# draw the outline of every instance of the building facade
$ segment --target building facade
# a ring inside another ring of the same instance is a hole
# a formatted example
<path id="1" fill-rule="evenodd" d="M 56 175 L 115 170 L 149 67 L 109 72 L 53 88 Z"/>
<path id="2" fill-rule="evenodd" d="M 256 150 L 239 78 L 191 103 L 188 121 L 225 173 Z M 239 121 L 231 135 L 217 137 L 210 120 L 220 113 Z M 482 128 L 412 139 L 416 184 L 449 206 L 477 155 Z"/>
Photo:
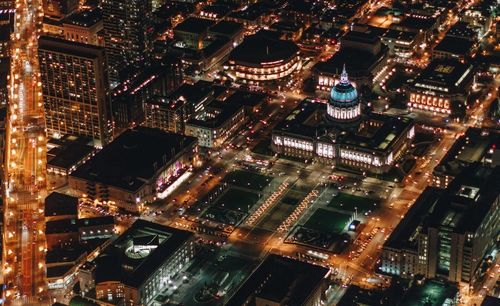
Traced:
<path id="1" fill-rule="evenodd" d="M 191 261 L 195 254 L 193 233 L 168 227 L 162 225 L 139 219 L 125 232 L 106 248 L 100 254 L 93 262 L 91 269 L 85 283 L 89 285 L 95 284 L 96 298 L 104 302 L 129 306 L 150 305 L 156 296 L 160 294 L 163 289 L 168 286 L 168 282 Z"/>
<path id="2" fill-rule="evenodd" d="M 203 113 L 199 114 L 192 119 L 187 121 L 186 126 L 186 135 L 198 138 L 198 145 L 202 147 L 211 148 L 218 148 L 223 145 L 224 145 L 225 141 L 236 133 L 246 121 L 245 111 L 243 105 L 229 104 L 222 102 L 215 101 L 208 105 Z"/>
<path id="3" fill-rule="evenodd" d="M 143 211 L 145 203 L 152 202 L 157 199 L 180 179 L 188 175 L 197 151 L 197 143 L 196 138 L 164 132 L 160 130 L 143 127 L 127 130 L 69 175 L 69 185 L 75 193 L 89 201 L 96 202 L 113 209 L 120 208 L 130 211 Z"/>
<path id="4" fill-rule="evenodd" d="M 485 259 L 494 248 L 500 222 L 500 213 L 499 208 L 500 202 L 499 183 L 500 167 L 491 168 L 477 163 L 468 167 L 444 190 L 433 187 L 429 187 L 417 200 L 405 217 L 395 229 L 383 247 L 378 269 L 380 273 L 410 278 L 417 274 L 432 278 L 436 277 L 446 279 L 452 282 L 460 282 L 473 283 L 481 273 L 480 268 Z"/>
<path id="5" fill-rule="evenodd" d="M 245 83 L 256 84 L 260 82 L 278 80 L 286 77 L 290 75 L 301 67 L 300 51 L 296 44 L 290 41 L 275 39 L 271 39 L 262 35 L 254 35 L 245 38 L 243 42 L 231 52 L 226 67 L 230 76 Z"/>
<path id="6" fill-rule="evenodd" d="M 110 105 L 108 93 L 108 83 L 106 59 L 103 48 L 69 41 L 46 36 L 39 39 L 39 56 L 46 120 L 48 135 L 55 138 L 68 134 L 83 136 L 87 136 L 93 139 L 95 146 L 102 146 L 108 143 L 112 136 L 112 126 Z"/>
<path id="7" fill-rule="evenodd" d="M 102 11 L 97 8 L 88 10 L 84 10 L 69 16 L 62 21 L 62 26 L 63 34 L 66 40 L 74 41 L 89 44 L 100 46 L 104 45 L 102 34 L 103 26 L 102 15 Z"/>
<path id="8" fill-rule="evenodd" d="M 412 83 L 404 86 L 408 99 L 407 104 L 410 109 L 418 109 L 434 113 L 448 114 L 449 115 L 465 109 L 465 103 L 473 78 L 474 70 L 472 65 L 468 64 L 463 64 L 455 60 L 445 59 L 433 60 L 415 79 Z"/>
<path id="9" fill-rule="evenodd" d="M 361 111 L 362 107 L 355 86 L 349 81 L 345 68 L 340 79 L 332 89 L 328 102 L 303 101 L 290 115 L 273 130 L 272 137 L 272 148 L 277 153 L 294 156 L 305 159 L 317 159 L 330 164 L 366 171 L 381 173 L 389 171 L 394 163 L 407 151 L 414 136 L 414 127 L 411 119 L 394 117 L 377 114 L 364 115 Z"/>
<path id="10" fill-rule="evenodd" d="M 151 18 L 151 1 L 147 0 L 102 0 L 103 19 L 104 37 L 107 59 L 109 67 L 109 75 L 111 86 L 114 87 L 120 81 L 120 71 L 127 66 L 142 61 L 145 57 L 144 53 L 149 47 L 149 40 L 147 36 L 147 28 Z"/>

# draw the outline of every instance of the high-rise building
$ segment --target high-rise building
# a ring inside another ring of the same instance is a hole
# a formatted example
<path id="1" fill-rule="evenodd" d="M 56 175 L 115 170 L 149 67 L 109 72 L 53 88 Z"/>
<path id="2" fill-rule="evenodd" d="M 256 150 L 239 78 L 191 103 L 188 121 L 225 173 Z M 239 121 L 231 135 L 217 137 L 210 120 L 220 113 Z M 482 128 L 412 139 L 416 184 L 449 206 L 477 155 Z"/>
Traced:
<path id="1" fill-rule="evenodd" d="M 446 279 L 453 282 L 464 282 L 473 283 L 477 276 L 481 274 L 481 266 L 483 262 L 494 249 L 500 223 L 500 167 L 493 168 L 476 162 L 462 171 L 450 184 L 445 190 L 429 186 L 418 199 L 392 233 L 384 245 L 381 256 L 379 270 L 383 273 L 405 277 L 412 277 L 417 274 L 432 278 L 436 277 Z"/>
<path id="2" fill-rule="evenodd" d="M 109 68 L 109 77 L 113 88 L 120 80 L 120 71 L 127 66 L 137 63 L 144 59 L 144 53 L 148 46 L 147 32 L 152 10 L 150 0 L 103 0 L 102 2 L 105 45 Z"/>
<path id="3" fill-rule="evenodd" d="M 171 57 L 172 58 L 165 58 L 160 61 L 154 61 L 149 65 L 135 71 L 135 75 L 130 78 L 113 89 L 111 97 L 114 123 L 116 128 L 130 127 L 140 123 L 144 120 L 144 116 L 146 104 L 153 100 L 157 100 L 157 97 L 163 97 L 167 96 L 179 87 L 183 81 L 182 63 L 180 59 Z"/>
<path id="4" fill-rule="evenodd" d="M 39 58 L 42 77 L 43 96 L 46 110 L 47 135 L 56 137 L 68 134 L 91 137 L 94 141 L 94 145 L 99 146 L 106 144 L 112 136 L 112 124 L 108 89 L 109 91 L 106 61 L 104 48 L 91 45 L 68 41 L 51 37 L 45 36 L 40 38 Z"/>

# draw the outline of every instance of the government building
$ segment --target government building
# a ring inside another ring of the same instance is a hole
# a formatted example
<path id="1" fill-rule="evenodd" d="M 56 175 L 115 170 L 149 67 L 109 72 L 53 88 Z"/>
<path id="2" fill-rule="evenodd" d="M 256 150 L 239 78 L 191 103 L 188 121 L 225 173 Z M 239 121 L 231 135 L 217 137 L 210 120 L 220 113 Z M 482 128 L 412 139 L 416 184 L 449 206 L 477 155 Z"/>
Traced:
<path id="1" fill-rule="evenodd" d="M 363 114 L 361 102 L 355 85 L 350 82 L 344 66 L 340 79 L 332 89 L 327 103 L 316 102 L 305 100 L 282 122 L 273 130 L 272 141 L 272 148 L 277 153 L 308 159 L 317 159 L 337 166 L 360 169 L 376 173 L 384 173 L 390 170 L 395 161 L 406 152 L 414 136 L 414 129 L 413 122 L 410 118 L 395 117 L 379 114 Z"/>

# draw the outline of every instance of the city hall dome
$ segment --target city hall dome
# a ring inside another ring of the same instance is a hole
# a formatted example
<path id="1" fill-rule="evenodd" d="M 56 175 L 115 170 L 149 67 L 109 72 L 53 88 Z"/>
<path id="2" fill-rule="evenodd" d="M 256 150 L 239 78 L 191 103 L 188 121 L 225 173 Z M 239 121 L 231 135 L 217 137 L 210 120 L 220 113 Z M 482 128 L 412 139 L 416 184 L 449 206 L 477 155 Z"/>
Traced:
<path id="1" fill-rule="evenodd" d="M 330 120 L 337 122 L 350 122 L 358 120 L 361 115 L 361 106 L 358 97 L 358 93 L 354 85 L 350 82 L 344 64 L 343 70 L 340 77 L 340 81 L 335 84 L 331 90 L 330 96 L 327 109 L 327 113 Z"/>

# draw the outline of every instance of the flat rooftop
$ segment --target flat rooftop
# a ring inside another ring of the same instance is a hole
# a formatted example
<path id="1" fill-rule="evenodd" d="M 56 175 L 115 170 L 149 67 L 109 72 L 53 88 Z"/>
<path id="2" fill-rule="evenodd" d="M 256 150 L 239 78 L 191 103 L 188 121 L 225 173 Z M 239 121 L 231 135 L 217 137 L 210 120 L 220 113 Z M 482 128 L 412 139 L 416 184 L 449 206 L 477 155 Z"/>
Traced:
<path id="1" fill-rule="evenodd" d="M 224 20 L 219 22 L 210 28 L 210 33 L 217 35 L 232 36 L 237 34 L 243 31 L 245 29 L 244 28 L 243 24 L 236 22 Z"/>
<path id="2" fill-rule="evenodd" d="M 92 146 L 84 144 L 78 143 L 71 143 L 66 146 L 51 149 L 51 151 L 57 148 L 57 152 L 54 157 L 47 161 L 47 165 L 68 170 L 79 162 L 83 159 L 91 154 L 95 150 Z"/>
<path id="3" fill-rule="evenodd" d="M 500 167 L 493 168 L 476 163 L 464 169 L 449 185 L 445 192 L 438 200 L 432 213 L 429 217 L 428 226 L 435 228 L 445 227 L 457 233 L 475 233 L 484 220 L 486 216 L 490 211 L 492 205 L 499 195 L 500 191 Z"/>
<path id="4" fill-rule="evenodd" d="M 350 31 L 344 35 L 341 39 L 343 41 L 350 41 L 357 42 L 365 44 L 373 44 L 371 45 L 378 43 L 380 40 L 378 35 L 371 30 L 364 31 L 360 31 L 352 30 L 354 31 Z"/>
<path id="5" fill-rule="evenodd" d="M 185 103 L 189 103 L 195 105 L 206 99 L 209 99 L 216 94 L 215 93 L 212 83 L 205 81 L 198 81 L 197 83 L 193 84 L 184 83 L 177 89 L 165 98 L 161 97 L 156 100 L 150 100 L 145 103 L 156 104 L 169 108 L 172 110 L 177 110 L 179 107 L 184 106 Z"/>
<path id="6" fill-rule="evenodd" d="M 235 48 L 231 53 L 229 57 L 229 61 L 242 62 L 251 65 L 258 66 L 275 63 L 281 61 L 286 61 L 290 59 L 299 52 L 299 48 L 294 42 L 286 40 L 274 39 L 269 38 L 262 35 L 253 35 L 251 36 L 247 36 L 242 43 Z"/>
<path id="7" fill-rule="evenodd" d="M 41 36 L 39 39 L 39 50 L 42 51 L 42 50 L 49 51 L 56 53 L 62 53 L 69 54 L 76 57 L 80 57 L 84 58 L 93 59 L 99 56 L 104 56 L 104 49 L 103 47 L 71 41 L 66 40 L 50 36 Z"/>
<path id="8" fill-rule="evenodd" d="M 174 28 L 174 31 L 179 31 L 191 33 L 200 34 L 206 32 L 209 28 L 215 24 L 216 23 L 212 20 L 201 18 L 193 17 L 189 17 L 183 21 Z"/>
<path id="9" fill-rule="evenodd" d="M 433 90 L 449 93 L 465 90 L 464 86 L 472 79 L 473 73 L 473 66 L 469 64 L 464 64 L 456 60 L 450 59 L 437 59 L 429 63 L 427 67 L 418 75 L 413 83 L 415 87 L 427 89 L 431 86 Z"/>
<path id="10" fill-rule="evenodd" d="M 214 101 L 206 106 L 206 112 L 217 113 L 214 117 L 210 116 L 200 117 L 196 117 L 189 120 L 187 122 L 188 125 L 201 127 L 214 129 L 220 127 L 242 109 L 243 105 L 232 104 L 226 102 Z"/>
<path id="11" fill-rule="evenodd" d="M 45 208 L 44 212 L 46 217 L 66 215 L 78 215 L 78 198 L 69 195 L 56 192 L 53 192 L 45 198 Z"/>
<path id="12" fill-rule="evenodd" d="M 236 104 L 240 104 L 246 107 L 250 107 L 252 108 L 261 104 L 268 97 L 266 93 L 260 92 L 256 92 L 240 90 L 238 90 L 235 92 L 229 97 L 224 101 L 227 103 Z"/>
<path id="13" fill-rule="evenodd" d="M 68 16 L 63 20 L 63 24 L 69 24 L 84 27 L 90 27 L 96 24 L 102 20 L 102 11 L 99 7 L 90 9 L 79 11 Z"/>
<path id="14" fill-rule="evenodd" d="M 250 276 L 225 305 L 242 305 L 252 295 L 276 302 L 281 305 L 296 306 L 302 305 L 313 291 L 320 286 L 324 279 L 329 273 L 329 269 L 319 266 L 272 254 L 268 256 L 264 261 Z"/>
<path id="15" fill-rule="evenodd" d="M 472 49 L 474 42 L 468 39 L 452 36 L 447 35 L 444 39 L 440 41 L 438 45 L 434 49 L 434 51 L 446 52 L 455 55 L 466 56 Z"/>
<path id="16" fill-rule="evenodd" d="M 135 191 L 142 187 L 146 182 L 154 177 L 158 170 L 169 165 L 187 150 L 196 144 L 196 138 L 162 131 L 157 129 L 142 127 L 127 130 L 91 158 L 85 163 L 77 168 L 70 176 L 85 180 L 103 184 L 130 191 Z"/>
<path id="17" fill-rule="evenodd" d="M 421 18 L 409 16 L 409 17 L 404 18 L 401 23 L 397 25 L 410 29 L 417 30 L 423 30 L 425 31 L 430 29 L 437 23 L 437 19 L 432 17 L 425 18 Z"/>
<path id="18" fill-rule="evenodd" d="M 328 60 L 324 62 L 318 62 L 313 68 L 317 73 L 336 74 L 340 74 L 345 63 L 345 65 L 350 77 L 356 77 L 367 76 L 370 74 L 370 70 L 379 62 L 383 59 L 386 48 L 384 45 L 382 51 L 375 55 L 367 51 L 351 48 L 341 48 L 341 50 L 337 52 Z"/>
<path id="19" fill-rule="evenodd" d="M 50 234 L 69 233 L 78 231 L 80 227 L 90 227 L 108 225 L 114 225 L 114 216 L 100 216 L 98 217 L 83 218 L 81 219 L 72 218 L 50 221 L 46 222 L 46 228 L 45 233 Z"/>
<path id="20" fill-rule="evenodd" d="M 180 230 L 144 220 L 139 219 L 128 229 L 106 248 L 101 253 L 94 261 L 96 265 L 95 274 L 95 280 L 97 284 L 106 281 L 118 281 L 133 288 L 137 288 L 158 269 L 163 265 L 164 261 L 168 259 L 194 235 L 191 232 Z M 134 245 L 141 245 L 147 242 L 149 247 L 139 250 L 134 250 Z"/>
<path id="21" fill-rule="evenodd" d="M 459 21 L 452 27 L 450 29 L 446 34 L 448 36 L 460 37 L 465 38 L 470 40 L 474 40 L 475 37 L 477 37 L 477 33 L 468 23 L 461 21 Z"/>
<path id="22" fill-rule="evenodd" d="M 413 42 L 418 34 L 412 32 L 400 31 L 392 29 L 388 29 L 382 36 L 384 38 L 393 39 L 398 41 L 409 42 Z"/>
<path id="23" fill-rule="evenodd" d="M 500 148 L 500 134 L 495 130 L 484 130 L 476 128 L 469 128 L 464 134 L 458 138 L 440 162 L 434 169 L 434 175 L 445 175 L 454 177 L 460 173 L 464 168 L 472 163 L 477 162 L 493 163 L 495 167 L 493 155 L 500 153 L 497 148 Z"/>
<path id="24" fill-rule="evenodd" d="M 79 241 L 79 243 L 68 246 L 52 248 L 46 252 L 46 265 L 56 265 L 62 263 L 74 263 L 83 256 L 92 252 L 104 243 L 111 238 L 96 238 L 92 239 L 88 239 Z"/>

